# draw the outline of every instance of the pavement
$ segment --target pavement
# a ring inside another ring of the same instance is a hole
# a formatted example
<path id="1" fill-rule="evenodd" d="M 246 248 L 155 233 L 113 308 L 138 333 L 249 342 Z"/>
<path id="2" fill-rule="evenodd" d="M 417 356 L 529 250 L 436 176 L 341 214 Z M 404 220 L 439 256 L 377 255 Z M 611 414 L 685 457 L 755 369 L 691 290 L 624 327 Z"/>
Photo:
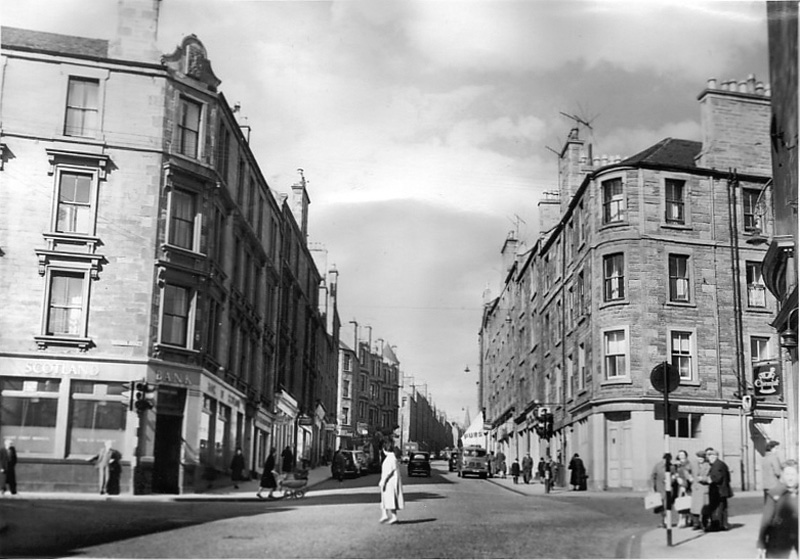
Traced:
<path id="1" fill-rule="evenodd" d="M 743 515 L 732 515 L 729 520 L 732 529 L 722 532 L 703 533 L 687 528 L 673 528 L 671 532 L 671 545 L 667 544 L 667 529 L 654 528 L 625 537 L 618 547 L 618 557 L 627 558 L 735 559 L 756 557 L 755 545 L 761 514 Z M 240 483 L 238 489 L 226 481 L 201 493 L 176 495 L 153 494 L 139 495 L 124 494 L 115 496 L 72 492 L 25 492 L 13 497 L 6 494 L 3 499 L 43 499 L 105 501 L 257 501 L 258 479 Z M 501 478 L 493 477 L 487 481 L 504 488 L 511 492 L 528 496 L 547 495 L 543 484 L 536 482 L 527 485 L 521 482 L 515 485 L 511 477 Z M 555 497 L 570 497 L 595 496 L 599 498 L 620 495 L 618 491 L 589 491 L 574 492 L 565 488 L 555 487 L 548 495 Z M 314 487 L 331 478 L 329 465 L 309 470 L 306 490 L 313 492 Z M 761 491 L 737 492 L 737 496 L 749 495 L 761 496 Z M 644 497 L 645 492 L 626 492 L 635 495 Z M 333 491 L 319 491 L 325 494 Z M 265 497 L 269 492 L 261 492 Z"/>
<path id="2" fill-rule="evenodd" d="M 730 530 L 726 531 L 708 533 L 687 528 L 673 527 L 671 531 L 671 545 L 667 545 L 667 530 L 657 527 L 628 536 L 618 546 L 619 557 L 649 559 L 657 558 L 670 559 L 722 559 L 757 558 L 756 541 L 761 518 L 761 514 L 744 514 L 729 517 Z M 614 491 L 595 491 L 591 490 L 576 492 L 566 488 L 556 487 L 546 494 L 544 485 L 538 482 L 514 484 L 510 476 L 504 479 L 496 477 L 487 479 L 492 483 L 522 495 L 532 495 L 567 497 L 595 496 L 599 497 L 618 496 L 622 492 Z M 763 495 L 761 491 L 736 492 L 737 497 L 752 496 L 757 497 Z M 646 492 L 624 492 L 630 495 L 641 496 L 643 501 Z"/>

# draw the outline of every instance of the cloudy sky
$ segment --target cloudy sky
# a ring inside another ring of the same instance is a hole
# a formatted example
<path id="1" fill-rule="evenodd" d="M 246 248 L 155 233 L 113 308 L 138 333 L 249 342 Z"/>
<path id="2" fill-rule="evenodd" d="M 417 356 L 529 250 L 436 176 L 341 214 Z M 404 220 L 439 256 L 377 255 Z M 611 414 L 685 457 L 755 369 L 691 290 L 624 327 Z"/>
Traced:
<path id="1" fill-rule="evenodd" d="M 530 245 L 538 235 L 537 201 L 557 186 L 556 157 L 548 148 L 559 150 L 574 123 L 561 112 L 590 120 L 595 154 L 630 156 L 666 137 L 700 140 L 698 96 L 709 77 L 742 80 L 750 73 L 768 83 L 765 8 L 764 2 L 547 1 L 381 0 L 326 2 L 235 0 L 162 0 L 158 44 L 163 53 L 172 52 L 186 34 L 195 34 L 205 45 L 224 94 L 231 104 L 239 102 L 252 130 L 251 144 L 272 189 L 286 192 L 304 168 L 311 198 L 309 240 L 326 245 L 329 260 L 340 272 L 340 311 L 347 341 L 353 340 L 351 319 L 372 327 L 372 337 L 395 345 L 403 373 L 426 387 L 434 403 L 452 419 L 462 420 L 467 406 L 474 417 L 477 407 L 478 332 L 485 289 L 497 293 L 501 283 L 500 248 L 511 229 Z M 100 38 L 112 38 L 117 24 L 115 0 L 0 0 L 3 25 Z"/>

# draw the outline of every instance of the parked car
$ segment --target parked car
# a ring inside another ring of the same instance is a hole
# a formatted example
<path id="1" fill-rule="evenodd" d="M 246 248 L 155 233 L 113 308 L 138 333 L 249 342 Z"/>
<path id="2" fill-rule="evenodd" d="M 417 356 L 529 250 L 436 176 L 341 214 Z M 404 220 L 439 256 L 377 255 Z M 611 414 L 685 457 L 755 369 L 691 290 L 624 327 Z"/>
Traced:
<path id="1" fill-rule="evenodd" d="M 362 473 L 366 472 L 366 458 L 363 452 L 354 450 L 343 450 L 341 452 L 345 458 L 343 475 L 357 477 L 362 475 Z M 331 466 L 332 476 L 336 477 L 335 467 L 335 460 Z"/>
<path id="2" fill-rule="evenodd" d="M 430 459 L 430 454 L 426 452 L 412 452 L 409 456 L 407 471 L 409 476 L 413 476 L 419 474 L 429 477 L 431 472 Z"/>
<path id="3" fill-rule="evenodd" d="M 448 467 L 450 472 L 458 471 L 458 467 L 459 453 L 456 451 L 452 451 L 450 455 L 448 462 Z"/>

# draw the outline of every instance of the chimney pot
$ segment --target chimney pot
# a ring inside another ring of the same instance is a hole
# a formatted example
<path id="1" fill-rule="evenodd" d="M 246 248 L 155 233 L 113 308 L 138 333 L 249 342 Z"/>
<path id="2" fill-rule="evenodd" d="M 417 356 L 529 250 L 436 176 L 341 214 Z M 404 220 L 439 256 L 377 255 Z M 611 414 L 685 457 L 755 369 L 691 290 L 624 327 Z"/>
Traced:
<path id="1" fill-rule="evenodd" d="M 743 80 L 739 82 L 739 92 L 744 93 L 746 93 L 748 90 L 747 86 L 747 82 Z"/>
<path id="2" fill-rule="evenodd" d="M 756 83 L 755 88 L 755 93 L 759 95 L 764 95 L 764 86 L 763 82 L 760 81 Z"/>
<path id="3" fill-rule="evenodd" d="M 717 87 L 717 82 L 716 78 L 713 78 L 713 77 L 708 79 L 707 86 L 708 89 L 716 89 Z"/>
<path id="4" fill-rule="evenodd" d="M 599 167 L 601 161 L 599 156 L 595 156 L 593 160 L 593 166 L 598 167 Z"/>

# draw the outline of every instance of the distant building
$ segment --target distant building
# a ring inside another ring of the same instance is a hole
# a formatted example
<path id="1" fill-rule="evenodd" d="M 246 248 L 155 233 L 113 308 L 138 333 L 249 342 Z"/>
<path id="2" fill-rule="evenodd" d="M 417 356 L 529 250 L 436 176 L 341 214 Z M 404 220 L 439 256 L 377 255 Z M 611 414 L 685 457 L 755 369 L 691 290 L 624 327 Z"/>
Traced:
<path id="1" fill-rule="evenodd" d="M 576 128 L 570 134 L 560 155 L 559 194 L 540 205 L 541 237 L 532 247 L 522 247 L 512 233 L 503 247 L 504 273 L 500 295 L 486 302 L 480 336 L 482 363 L 480 392 L 492 443 L 512 456 L 527 452 L 565 463 L 577 452 L 587 464 L 590 485 L 600 489 L 648 489 L 651 469 L 664 451 L 663 396 L 651 384 L 651 372 L 665 362 L 675 370 L 679 382 L 669 401 L 678 408 L 669 416 L 670 451 L 695 451 L 711 445 L 720 449 L 738 487 L 753 488 L 760 482 L 758 457 L 767 439 L 786 439 L 785 397 L 756 382 L 762 366 L 774 365 L 779 349 L 778 337 L 770 324 L 777 304 L 766 288 L 761 270 L 767 249 L 760 236 L 773 234 L 771 172 L 769 152 L 770 100 L 766 86 L 751 77 L 741 82 L 710 82 L 699 98 L 702 121 L 702 142 L 667 138 L 631 157 L 594 157 Z M 761 399 L 752 415 L 743 410 L 741 399 L 759 394 Z"/>

